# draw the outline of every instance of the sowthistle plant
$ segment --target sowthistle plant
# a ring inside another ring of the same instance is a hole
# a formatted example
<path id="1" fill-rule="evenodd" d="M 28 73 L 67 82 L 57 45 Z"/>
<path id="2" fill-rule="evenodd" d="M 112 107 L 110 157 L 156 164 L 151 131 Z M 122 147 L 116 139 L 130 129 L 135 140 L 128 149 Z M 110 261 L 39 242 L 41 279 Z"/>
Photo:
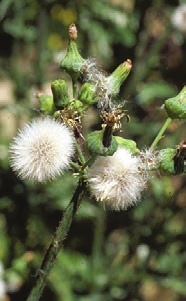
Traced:
<path id="1" fill-rule="evenodd" d="M 116 69 L 111 75 L 107 76 L 97 67 L 95 60 L 82 58 L 78 51 L 76 43 L 77 35 L 76 25 L 72 24 L 69 28 L 69 43 L 67 53 L 60 65 L 61 69 L 65 70 L 70 75 L 72 82 L 73 98 L 69 95 L 67 83 L 61 79 L 53 81 L 51 85 L 52 96 L 48 96 L 38 93 L 37 97 L 39 101 L 42 117 L 34 120 L 23 128 L 13 140 L 10 149 L 11 166 L 20 178 L 35 181 L 44 182 L 51 180 L 64 173 L 66 169 L 71 169 L 74 174 L 79 177 L 78 185 L 49 246 L 35 280 L 35 284 L 27 300 L 32 301 L 39 300 L 51 269 L 67 235 L 75 214 L 83 198 L 88 192 L 107 209 L 116 210 L 123 210 L 138 203 L 144 190 L 148 184 L 148 180 L 152 177 L 153 171 L 162 171 L 171 175 L 181 174 L 185 172 L 186 154 L 186 142 L 182 143 L 177 147 L 158 150 L 157 145 L 169 125 L 173 119 L 186 119 L 186 87 L 184 87 L 178 95 L 165 101 L 164 106 L 168 117 L 151 146 L 142 150 L 137 149 L 135 141 L 114 135 L 114 131 L 122 126 L 121 119 L 125 117 L 128 122 L 131 118 L 126 114 L 124 101 L 119 101 L 118 95 L 122 84 L 130 73 L 133 63 L 128 59 L 120 65 Z M 96 106 L 102 121 L 102 130 L 92 132 L 86 137 L 82 137 L 82 125 L 81 120 L 88 108 L 92 105 Z M 84 154 L 84 144 L 88 147 L 91 153 L 90 157 L 86 158 Z M 84 82 L 78 92 L 77 85 L 78 77 Z"/>

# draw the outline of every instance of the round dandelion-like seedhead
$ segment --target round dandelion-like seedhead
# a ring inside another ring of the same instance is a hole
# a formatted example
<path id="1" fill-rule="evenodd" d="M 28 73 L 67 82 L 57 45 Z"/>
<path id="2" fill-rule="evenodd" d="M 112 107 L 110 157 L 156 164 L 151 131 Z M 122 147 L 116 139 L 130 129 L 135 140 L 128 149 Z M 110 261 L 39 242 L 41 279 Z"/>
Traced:
<path id="1" fill-rule="evenodd" d="M 74 152 L 73 135 L 69 129 L 63 124 L 52 119 L 48 118 L 35 120 L 31 123 L 26 125 L 18 134 L 14 139 L 10 147 L 10 163 L 13 170 L 23 179 L 29 179 L 35 181 L 44 182 L 53 179 L 57 176 L 63 173 L 64 169 L 66 169 L 69 165 L 70 160 Z"/>
<path id="2" fill-rule="evenodd" d="M 104 206 L 109 208 L 118 211 L 134 205 L 140 200 L 142 190 L 146 187 L 145 186 L 146 182 L 143 176 L 139 173 L 138 168 L 139 162 L 137 157 L 133 157 L 129 151 L 123 148 L 119 148 L 114 154 L 113 156 L 103 157 L 98 157 L 90 169 L 88 173 L 88 177 L 90 186 L 90 190 L 95 197 L 97 201 L 103 202 Z"/>

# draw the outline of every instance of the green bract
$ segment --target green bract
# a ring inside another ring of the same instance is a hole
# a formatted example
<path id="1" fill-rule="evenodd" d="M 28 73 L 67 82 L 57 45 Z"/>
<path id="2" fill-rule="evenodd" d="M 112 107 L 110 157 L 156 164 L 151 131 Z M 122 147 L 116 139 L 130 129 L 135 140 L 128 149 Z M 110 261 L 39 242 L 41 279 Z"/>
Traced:
<path id="1" fill-rule="evenodd" d="M 81 88 L 79 92 L 78 98 L 83 104 L 90 105 L 96 103 L 98 101 L 96 97 L 95 98 L 95 93 L 96 87 L 89 83 L 84 83 Z"/>
<path id="2" fill-rule="evenodd" d="M 80 116 L 81 114 L 84 110 L 84 108 L 82 102 L 78 100 L 75 100 L 71 102 L 69 106 L 69 108 L 71 111 L 78 112 Z"/>
<path id="3" fill-rule="evenodd" d="M 103 84 L 104 89 L 108 89 L 108 94 L 111 95 L 115 95 L 119 93 L 120 87 L 125 80 L 129 74 L 131 70 L 132 66 L 132 62 L 128 59 L 128 60 L 118 66 L 110 76 L 108 76 Z"/>
<path id="4" fill-rule="evenodd" d="M 176 97 L 170 98 L 165 101 L 165 108 L 169 117 L 170 117 L 173 119 L 186 119 L 186 86 L 184 86 L 184 87 L 181 91 Z"/>
<path id="5" fill-rule="evenodd" d="M 137 149 L 135 141 L 129 139 L 125 139 L 119 136 L 114 136 L 119 146 L 123 147 L 128 150 L 133 154 L 138 154 L 139 152 L 139 150 Z"/>
<path id="6" fill-rule="evenodd" d="M 55 106 L 53 101 L 53 97 L 51 96 L 49 96 L 43 95 L 42 94 L 38 96 L 40 106 L 40 110 L 43 114 L 48 115 L 52 115 L 55 111 Z"/>
<path id="7" fill-rule="evenodd" d="M 101 155 L 107 155 L 111 156 L 117 150 L 118 144 L 115 137 L 113 135 L 111 139 L 111 144 L 108 148 L 104 147 L 102 142 L 103 140 L 104 129 L 103 129 L 99 131 L 95 131 L 89 134 L 87 140 L 88 147 L 94 154 Z"/>
<path id="8" fill-rule="evenodd" d="M 160 171 L 161 170 L 169 174 L 175 174 L 174 165 L 174 158 L 176 154 L 176 150 L 175 149 L 167 148 L 168 149 L 164 149 L 160 150 L 159 155 L 160 160 L 159 162 L 160 166 L 159 164 Z"/>
<path id="9" fill-rule="evenodd" d="M 76 81 L 78 78 L 81 72 L 83 63 L 84 63 L 84 60 L 79 53 L 77 47 L 76 42 L 70 38 L 67 53 L 65 57 L 60 64 L 60 68 L 66 70 L 66 71 L 71 77 L 73 81 Z"/>
<path id="10" fill-rule="evenodd" d="M 53 94 L 53 98 L 56 109 L 64 109 L 70 102 L 70 96 L 68 94 L 68 88 L 66 82 L 63 80 L 60 79 L 58 80 L 53 81 L 51 85 L 51 89 Z"/>

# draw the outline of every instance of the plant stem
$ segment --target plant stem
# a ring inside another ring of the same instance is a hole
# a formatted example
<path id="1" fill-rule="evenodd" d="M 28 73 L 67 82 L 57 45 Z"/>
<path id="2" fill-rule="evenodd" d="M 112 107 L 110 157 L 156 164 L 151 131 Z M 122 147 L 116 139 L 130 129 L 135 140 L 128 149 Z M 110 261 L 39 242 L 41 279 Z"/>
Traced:
<path id="1" fill-rule="evenodd" d="M 104 237 L 105 225 L 105 211 L 103 210 L 97 210 L 96 219 L 95 217 L 94 223 L 94 227 L 95 229 L 94 234 L 94 238 L 92 248 L 92 268 L 93 276 L 95 277 L 97 276 L 97 272 L 100 267 L 101 262 L 103 254 L 102 251 Z"/>
<path id="2" fill-rule="evenodd" d="M 82 171 L 86 169 L 86 167 L 90 166 L 95 159 L 97 155 L 95 154 L 93 154 L 84 164 L 82 167 L 81 171 L 82 169 Z"/>
<path id="3" fill-rule="evenodd" d="M 84 165 L 86 161 L 80 147 L 77 141 L 75 140 L 77 139 L 74 140 L 75 144 L 79 159 L 82 165 Z"/>
<path id="4" fill-rule="evenodd" d="M 150 148 L 153 149 L 161 139 L 162 138 L 164 133 L 171 122 L 172 120 L 169 116 L 159 132 L 157 136 L 153 142 Z"/>
<path id="5" fill-rule="evenodd" d="M 80 179 L 78 185 L 74 194 L 63 216 L 62 220 L 61 220 L 52 240 L 52 241 L 46 253 L 40 268 L 38 272 L 36 277 L 35 284 L 27 299 L 27 301 L 38 301 L 40 298 L 47 281 L 47 278 L 54 264 L 58 254 L 62 247 L 63 243 L 66 238 L 73 220 L 74 216 L 78 209 L 81 201 L 83 198 L 86 192 L 86 183 L 84 182 Z"/>
<path id="6" fill-rule="evenodd" d="M 74 170 L 79 172 L 80 168 L 81 168 L 78 163 L 71 162 L 70 164 L 71 166 Z"/>
<path id="7" fill-rule="evenodd" d="M 73 98 L 76 99 L 77 91 L 77 79 L 73 80 L 75 79 L 72 79 L 72 84 L 73 94 Z"/>

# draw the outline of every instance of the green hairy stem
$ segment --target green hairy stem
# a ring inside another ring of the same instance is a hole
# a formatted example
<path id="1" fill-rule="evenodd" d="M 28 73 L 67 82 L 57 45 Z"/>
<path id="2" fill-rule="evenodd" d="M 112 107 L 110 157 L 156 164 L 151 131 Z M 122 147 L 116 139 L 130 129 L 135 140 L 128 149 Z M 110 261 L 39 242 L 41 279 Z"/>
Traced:
<path id="1" fill-rule="evenodd" d="M 27 299 L 27 301 L 35 301 L 39 300 L 42 294 L 44 288 L 46 284 L 48 275 L 53 267 L 58 254 L 60 251 L 62 247 L 63 243 L 66 238 L 73 220 L 75 215 L 84 196 L 86 192 L 86 183 L 81 180 L 80 180 L 77 187 L 75 192 L 71 200 L 55 233 L 51 243 L 46 253 L 40 268 L 37 274 L 34 286 Z"/>
<path id="2" fill-rule="evenodd" d="M 172 120 L 169 116 L 159 132 L 152 144 L 150 148 L 153 149 L 161 139 L 162 138 L 164 133 L 169 125 L 172 121 Z"/>

